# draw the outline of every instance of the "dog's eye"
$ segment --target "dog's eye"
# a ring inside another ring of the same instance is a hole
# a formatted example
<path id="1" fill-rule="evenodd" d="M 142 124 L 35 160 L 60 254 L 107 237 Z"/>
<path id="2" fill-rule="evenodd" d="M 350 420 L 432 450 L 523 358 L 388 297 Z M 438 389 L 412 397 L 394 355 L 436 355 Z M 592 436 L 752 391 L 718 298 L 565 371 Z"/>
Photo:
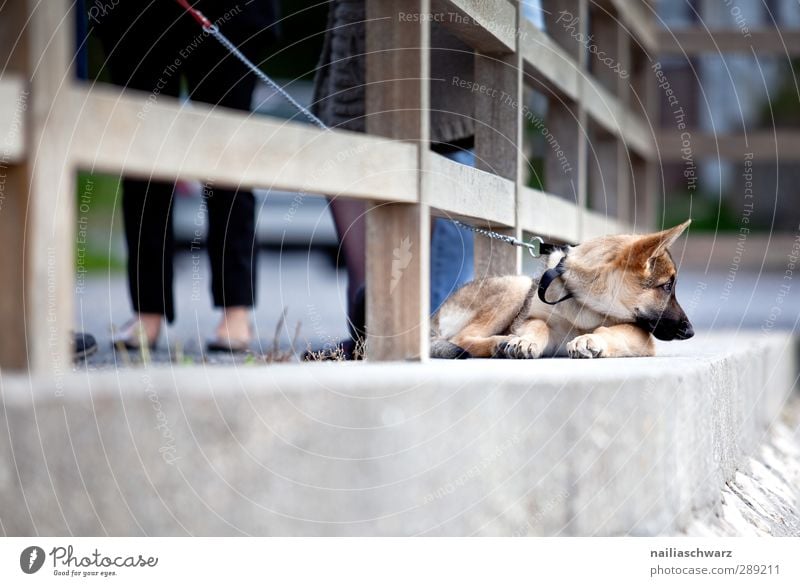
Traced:
<path id="1" fill-rule="evenodd" d="M 671 293 L 673 288 L 673 281 L 668 281 L 668 282 L 661 285 L 661 289 L 668 293 Z"/>

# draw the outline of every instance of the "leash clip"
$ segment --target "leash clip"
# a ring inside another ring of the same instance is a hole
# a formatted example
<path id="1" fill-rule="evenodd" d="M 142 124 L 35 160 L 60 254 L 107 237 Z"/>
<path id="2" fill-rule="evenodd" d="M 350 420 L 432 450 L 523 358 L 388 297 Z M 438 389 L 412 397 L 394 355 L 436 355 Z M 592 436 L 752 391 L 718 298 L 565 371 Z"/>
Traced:
<path id="1" fill-rule="evenodd" d="M 533 258 L 537 258 L 541 256 L 541 248 L 544 243 L 543 239 L 538 236 L 533 236 L 528 243 L 525 244 L 526 247 L 529 253 Z"/>

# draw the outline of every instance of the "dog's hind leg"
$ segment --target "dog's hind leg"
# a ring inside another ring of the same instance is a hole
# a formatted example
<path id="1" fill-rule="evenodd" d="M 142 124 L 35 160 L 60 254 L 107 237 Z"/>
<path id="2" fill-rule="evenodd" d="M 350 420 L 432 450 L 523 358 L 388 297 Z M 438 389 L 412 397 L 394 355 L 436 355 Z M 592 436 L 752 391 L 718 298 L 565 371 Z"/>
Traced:
<path id="1" fill-rule="evenodd" d="M 498 347 L 509 339 L 511 336 L 503 335 L 492 335 L 482 326 L 470 325 L 451 339 L 452 343 L 468 352 L 472 357 L 483 358 L 490 358 L 498 355 Z"/>
<path id="2" fill-rule="evenodd" d="M 431 340 L 430 351 L 430 355 L 432 358 L 455 359 L 467 359 L 472 357 L 468 351 L 461 347 L 449 341 L 440 338 Z"/>
<path id="3" fill-rule="evenodd" d="M 535 318 L 529 318 L 519 323 L 515 323 L 507 340 L 499 345 L 497 350 L 499 354 L 508 358 L 528 359 L 539 358 L 544 352 L 547 347 L 550 335 L 548 326 L 545 321 Z"/>

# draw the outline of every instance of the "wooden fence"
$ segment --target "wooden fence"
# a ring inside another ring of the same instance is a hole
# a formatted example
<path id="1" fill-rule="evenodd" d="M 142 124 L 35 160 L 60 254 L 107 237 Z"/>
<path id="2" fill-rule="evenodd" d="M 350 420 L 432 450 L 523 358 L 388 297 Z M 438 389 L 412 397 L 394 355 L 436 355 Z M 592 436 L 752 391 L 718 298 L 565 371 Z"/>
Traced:
<path id="1" fill-rule="evenodd" d="M 553 239 L 574 242 L 605 233 L 650 228 L 656 186 L 656 132 L 651 123 L 657 88 L 645 79 L 658 42 L 649 5 L 643 2 L 570 0 L 545 1 L 546 34 L 523 17 L 518 3 L 505 0 L 368 0 L 367 50 L 368 135 L 320 130 L 305 125 L 195 104 L 190 109 L 163 95 L 154 103 L 146 94 L 77 82 L 72 71 L 73 37 L 71 0 L 6 2 L 0 18 L 0 57 L 6 60 L 0 78 L 0 137 L 5 137 L 0 217 L 0 271 L 5 281 L 0 299 L 0 367 L 54 373 L 69 367 L 69 332 L 73 323 L 75 216 L 75 179 L 77 169 L 162 179 L 193 178 L 223 184 L 290 190 L 371 201 L 367 233 L 368 349 L 371 360 L 425 359 L 428 353 L 430 217 L 446 215 L 519 236 L 531 232 Z M 430 21 L 438 22 L 476 50 L 475 80 L 516 99 L 510 102 L 476 92 L 476 169 L 457 164 L 429 150 Z M 545 95 L 549 104 L 543 127 L 558 140 L 561 153 L 548 148 L 545 163 L 546 193 L 524 185 L 527 164 L 522 147 L 526 109 L 521 107 L 525 85 Z M 500 274 L 521 270 L 521 250 L 476 238 L 477 273 Z M 411 259 L 399 272 L 392 262 L 403 241 Z M 331 172 L 313 173 L 334 160 Z M 399 15 L 440 15 L 407 19 Z M 564 172 L 563 159 L 570 161 L 570 172 Z"/>

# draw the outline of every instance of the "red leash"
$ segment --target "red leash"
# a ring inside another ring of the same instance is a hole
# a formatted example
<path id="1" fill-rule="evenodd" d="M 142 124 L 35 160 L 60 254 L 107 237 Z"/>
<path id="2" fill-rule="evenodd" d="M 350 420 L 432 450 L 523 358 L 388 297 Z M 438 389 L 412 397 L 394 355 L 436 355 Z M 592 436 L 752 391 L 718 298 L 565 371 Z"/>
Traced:
<path id="1" fill-rule="evenodd" d="M 204 28 L 211 27 L 213 23 L 198 10 L 193 7 L 189 4 L 188 0 L 175 0 L 180 5 Z"/>
<path id="2" fill-rule="evenodd" d="M 216 25 L 190 4 L 188 0 L 175 0 L 178 4 L 188 12 L 207 34 L 211 35 L 220 43 L 234 56 L 242 62 L 251 72 L 282 96 L 311 122 L 322 129 L 328 130 L 327 126 L 304 106 L 298 102 L 283 88 L 262 71 L 254 64 L 226 37 L 221 33 Z"/>

